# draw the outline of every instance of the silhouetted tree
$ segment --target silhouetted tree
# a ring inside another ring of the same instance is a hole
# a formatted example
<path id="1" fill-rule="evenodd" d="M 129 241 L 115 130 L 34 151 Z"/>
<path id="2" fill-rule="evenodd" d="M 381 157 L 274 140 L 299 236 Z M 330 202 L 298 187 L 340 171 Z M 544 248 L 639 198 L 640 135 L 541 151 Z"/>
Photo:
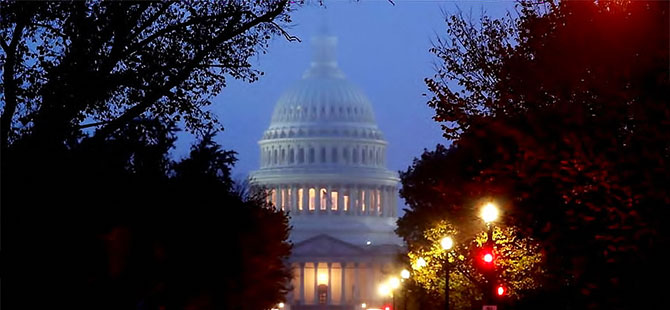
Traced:
<path id="1" fill-rule="evenodd" d="M 194 145 L 189 156 L 176 162 L 170 159 L 169 150 L 173 147 L 175 128 L 154 120 L 138 120 L 116 131 L 96 148 L 63 153 L 57 166 L 43 167 L 41 171 L 19 171 L 20 167 L 32 167 L 27 162 L 2 172 L 14 176 L 9 183 L 3 182 L 3 206 L 17 206 L 4 214 L 14 221 L 9 223 L 10 235 L 6 253 L 14 273 L 9 276 L 16 292 L 2 300 L 26 308 L 62 307 L 88 309 L 152 309 L 175 308 L 204 309 L 268 309 L 281 300 L 286 292 L 290 273 L 283 263 L 290 253 L 288 220 L 285 214 L 266 204 L 262 198 L 245 198 L 238 196 L 228 172 L 235 159 L 232 152 L 221 150 L 209 134 Z"/>
<path id="2" fill-rule="evenodd" d="M 546 308 L 592 308 L 629 309 L 656 306 L 661 303 L 662 287 L 655 284 L 657 278 L 666 278 L 662 253 L 669 246 L 667 225 L 662 222 L 669 216 L 670 139 L 668 13 L 667 4 L 653 1 L 564 1 L 544 4 L 521 2 L 519 19 L 492 20 L 484 16 L 478 26 L 458 15 L 448 18 L 448 32 L 452 41 L 440 42 L 433 50 L 443 62 L 435 78 L 426 81 L 434 95 L 429 104 L 436 109 L 435 120 L 444 123 L 445 137 L 454 139 L 455 150 L 447 152 L 443 149 L 427 153 L 403 176 L 403 195 L 412 207 L 400 223 L 399 232 L 410 242 L 424 230 L 432 213 L 458 219 L 472 212 L 480 198 L 498 199 L 506 212 L 505 222 L 521 227 L 524 234 L 541 241 L 549 274 L 543 290 L 531 301 Z"/>
<path id="3" fill-rule="evenodd" d="M 268 40 L 274 35 L 283 34 L 293 39 L 280 28 L 278 23 L 289 22 L 290 1 L 237 1 L 184 3 L 171 1 L 149 2 L 102 1 L 98 2 L 3 2 L 0 12 L 2 20 L 0 31 L 3 109 L 0 128 L 2 149 L 27 137 L 39 140 L 40 145 L 60 145 L 84 128 L 92 127 L 96 129 L 91 139 L 100 141 L 133 119 L 142 116 L 183 120 L 191 130 L 208 128 L 216 123 L 212 114 L 204 109 L 210 102 L 210 98 L 222 90 L 228 77 L 250 81 L 256 80 L 261 73 L 251 67 L 248 58 L 266 50 Z"/>

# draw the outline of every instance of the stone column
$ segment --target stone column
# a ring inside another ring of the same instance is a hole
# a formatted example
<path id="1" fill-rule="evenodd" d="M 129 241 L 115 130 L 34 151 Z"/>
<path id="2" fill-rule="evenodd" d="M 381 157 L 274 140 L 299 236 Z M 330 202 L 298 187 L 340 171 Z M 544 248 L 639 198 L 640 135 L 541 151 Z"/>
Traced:
<path id="1" fill-rule="evenodd" d="M 352 215 L 359 215 L 359 207 L 356 202 L 359 198 L 358 197 L 358 190 L 356 186 L 357 185 L 351 185 L 350 188 L 350 204 L 351 206 L 350 211 Z"/>
<path id="2" fill-rule="evenodd" d="M 331 305 L 332 303 L 332 276 L 331 278 L 332 273 L 331 272 L 332 268 L 332 264 L 333 263 L 329 262 L 327 264 L 328 271 L 328 275 L 327 300 L 327 305 Z"/>
<path id="3" fill-rule="evenodd" d="M 299 188 L 295 187 L 295 184 L 291 184 L 291 188 L 289 189 L 291 192 L 291 212 L 295 213 L 294 214 L 298 213 L 298 189 Z"/>
<path id="4" fill-rule="evenodd" d="M 339 213 L 341 214 L 345 214 L 344 205 L 344 194 L 345 190 L 343 186 L 339 186 L 338 191 L 338 195 L 337 208 Z"/>
<path id="5" fill-rule="evenodd" d="M 352 294 L 352 300 L 355 304 L 356 303 L 360 301 L 360 294 L 359 289 L 360 285 L 359 264 L 358 262 L 354 262 L 354 273 L 353 277 Z"/>
<path id="6" fill-rule="evenodd" d="M 314 265 L 314 275 L 313 279 L 314 279 L 313 283 L 314 289 L 314 304 L 317 305 L 318 305 L 319 301 L 318 294 L 318 262 L 315 262 Z"/>
<path id="7" fill-rule="evenodd" d="M 372 196 L 371 193 L 372 191 L 367 188 L 364 190 L 366 191 L 365 198 L 367 210 L 366 208 L 366 214 L 371 215 L 374 206 L 372 206 L 371 201 L 372 201 L 371 196 Z"/>
<path id="8" fill-rule="evenodd" d="M 332 214 L 332 203 L 331 199 L 332 195 L 332 188 L 329 184 L 326 189 L 326 200 L 325 198 L 326 204 L 326 213 L 330 214 L 331 212 Z"/>
<path id="9" fill-rule="evenodd" d="M 395 189 L 397 188 L 393 187 L 392 186 L 391 195 L 391 212 L 392 210 L 391 216 L 396 217 L 397 215 L 397 194 Z"/>
<path id="10" fill-rule="evenodd" d="M 321 188 L 322 187 L 319 186 L 315 187 L 315 212 L 318 214 L 320 214 L 321 210 Z"/>
<path id="11" fill-rule="evenodd" d="M 309 187 L 304 185 L 302 185 L 303 193 L 302 202 L 303 208 L 302 212 L 304 213 L 308 213 L 309 211 Z"/>
<path id="12" fill-rule="evenodd" d="M 304 304 L 305 302 L 305 288 L 304 290 L 305 284 L 305 265 L 304 261 L 299 263 L 300 269 L 300 289 L 299 287 L 300 304 Z"/>
<path id="13" fill-rule="evenodd" d="M 346 303 L 346 284 L 345 280 L 346 268 L 346 262 L 340 262 L 341 270 L 341 283 L 340 281 L 341 286 L 340 303 L 340 305 L 345 305 Z"/>

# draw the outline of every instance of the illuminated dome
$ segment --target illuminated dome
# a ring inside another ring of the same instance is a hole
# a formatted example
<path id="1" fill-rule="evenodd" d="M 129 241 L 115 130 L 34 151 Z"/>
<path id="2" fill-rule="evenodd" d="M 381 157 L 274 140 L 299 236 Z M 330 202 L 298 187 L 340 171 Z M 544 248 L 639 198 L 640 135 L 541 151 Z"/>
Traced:
<path id="1" fill-rule="evenodd" d="M 290 87 L 279 97 L 272 116 L 270 125 L 259 142 L 261 152 L 260 169 L 250 174 L 253 187 L 267 191 L 268 202 L 289 213 L 291 229 L 290 239 L 294 244 L 293 253 L 289 261 L 294 271 L 293 290 L 287 297 L 287 309 L 318 310 L 322 305 L 339 306 L 331 309 L 352 310 L 364 303 L 382 303 L 376 289 L 381 274 L 391 269 L 402 242 L 394 233 L 397 216 L 397 174 L 386 168 L 386 142 L 376 123 L 372 106 L 362 90 L 348 81 L 337 65 L 335 58 L 336 37 L 321 35 L 313 39 L 314 55 L 310 66 L 299 80 Z"/>

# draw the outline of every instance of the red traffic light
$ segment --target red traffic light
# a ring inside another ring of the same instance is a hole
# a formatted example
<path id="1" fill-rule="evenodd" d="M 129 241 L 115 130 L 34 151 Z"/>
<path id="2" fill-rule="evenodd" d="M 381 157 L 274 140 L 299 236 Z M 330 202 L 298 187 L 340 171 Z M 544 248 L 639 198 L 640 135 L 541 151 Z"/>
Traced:
<path id="1" fill-rule="evenodd" d="M 504 296 L 507 292 L 506 288 L 502 285 L 499 285 L 496 289 L 496 294 L 499 296 Z"/>

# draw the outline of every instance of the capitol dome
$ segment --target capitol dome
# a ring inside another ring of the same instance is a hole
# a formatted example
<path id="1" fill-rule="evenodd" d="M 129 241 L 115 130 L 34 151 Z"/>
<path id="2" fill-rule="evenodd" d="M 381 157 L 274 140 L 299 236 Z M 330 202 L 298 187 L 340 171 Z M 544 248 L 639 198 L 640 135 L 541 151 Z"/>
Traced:
<path id="1" fill-rule="evenodd" d="M 292 281 L 294 289 L 287 297 L 287 308 L 304 310 L 315 309 L 327 304 L 332 309 L 352 310 L 362 303 L 382 303 L 375 289 L 385 273 L 392 269 L 401 241 L 394 232 L 397 215 L 397 174 L 386 168 L 386 142 L 376 123 L 371 103 L 360 88 L 349 82 L 337 65 L 335 55 L 336 37 L 320 35 L 313 39 L 314 54 L 310 66 L 301 77 L 279 97 L 268 128 L 259 143 L 261 153 L 260 169 L 250 175 L 253 188 L 266 190 L 268 201 L 275 207 L 288 212 L 292 229 L 289 237 L 294 244 L 293 253 L 289 261 L 295 274 Z"/>

